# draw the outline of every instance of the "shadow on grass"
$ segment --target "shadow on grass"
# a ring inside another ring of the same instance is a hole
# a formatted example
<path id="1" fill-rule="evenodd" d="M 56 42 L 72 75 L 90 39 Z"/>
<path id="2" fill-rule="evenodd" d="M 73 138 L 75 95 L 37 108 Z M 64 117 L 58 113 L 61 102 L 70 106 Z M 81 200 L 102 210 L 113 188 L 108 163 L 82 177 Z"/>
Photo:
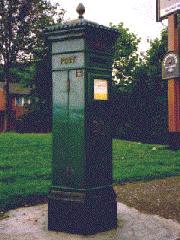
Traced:
<path id="1" fill-rule="evenodd" d="M 0 178 L 0 182 L 8 184 L 10 183 L 14 183 L 16 180 L 16 178 L 12 176 L 6 176 L 2 178 Z"/>
<path id="2" fill-rule="evenodd" d="M 48 201 L 47 195 L 33 195 L 35 194 L 24 197 L 20 196 L 13 197 L 12 199 L 8 199 L 8 202 L 4 203 L 5 204 L 0 204 L 0 210 L 1 212 L 5 212 L 9 210 L 21 207 L 25 207 L 37 205 L 38 204 L 47 203 Z"/>
<path id="3" fill-rule="evenodd" d="M 13 168 L 12 166 L 0 166 L 0 170 L 4 171 L 5 170 L 9 170 Z"/>

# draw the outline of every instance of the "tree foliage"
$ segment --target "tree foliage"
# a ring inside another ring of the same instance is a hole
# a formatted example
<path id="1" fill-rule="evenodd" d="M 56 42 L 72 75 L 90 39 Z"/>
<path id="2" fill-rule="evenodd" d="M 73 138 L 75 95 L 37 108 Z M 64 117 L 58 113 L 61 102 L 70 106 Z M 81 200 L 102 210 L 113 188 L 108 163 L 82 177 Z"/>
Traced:
<path id="1" fill-rule="evenodd" d="M 120 90 L 125 90 L 132 82 L 132 76 L 139 59 L 137 51 L 138 49 L 138 45 L 140 41 L 141 40 L 137 38 L 135 34 L 130 32 L 129 29 L 125 28 L 123 24 L 124 23 L 121 23 L 117 25 L 111 25 L 111 27 L 117 29 L 119 32 L 119 36 L 116 43 L 115 49 L 114 62 L 114 67 L 113 65 L 114 71 L 114 80 L 116 84 L 116 87 Z"/>
<path id="2" fill-rule="evenodd" d="M 155 40 L 151 42 L 150 48 L 147 52 L 145 59 L 145 61 L 138 65 L 137 65 L 135 70 L 133 74 L 133 78 L 134 80 L 133 82 L 134 88 L 138 87 L 144 89 L 143 91 L 152 92 L 157 95 L 159 94 L 161 95 L 163 91 L 164 93 L 165 82 L 162 81 L 162 61 L 164 57 L 168 50 L 168 42 L 167 29 L 163 29 L 165 30 L 162 30 L 160 39 L 156 38 Z"/>
<path id="3" fill-rule="evenodd" d="M 139 61 L 135 66 L 131 74 L 132 82 L 130 85 L 131 87 L 131 91 L 121 91 L 116 95 L 115 100 L 116 110 L 115 118 L 118 123 L 117 126 L 116 131 L 119 131 L 118 135 L 125 138 L 135 140 L 158 142 L 166 142 L 167 132 L 167 82 L 162 80 L 161 68 L 162 64 L 162 60 L 167 52 L 167 29 L 164 29 L 161 34 L 160 40 L 158 38 L 151 42 L 150 49 L 148 50 L 144 61 Z"/>
<path id="4" fill-rule="evenodd" d="M 0 56 L 6 66 L 8 64 L 14 63 L 18 60 L 23 58 L 31 53 L 35 58 L 41 56 L 43 51 L 44 45 L 44 40 L 42 34 L 42 32 L 45 26 L 50 25 L 54 23 L 56 17 L 57 21 L 61 21 L 63 16 L 64 11 L 60 10 L 57 14 L 57 9 L 60 5 L 52 5 L 49 1 L 41 0 L 0 0 Z"/>
<path id="5" fill-rule="evenodd" d="M 137 99 L 136 104 L 136 109 L 140 115 L 136 117 L 140 119 L 138 122 L 136 118 L 136 128 L 142 129 L 141 135 L 147 139 L 160 139 L 165 142 L 167 135 L 167 82 L 162 80 L 162 61 L 164 57 L 168 50 L 168 44 L 167 29 L 164 29 L 161 33 L 160 39 L 156 38 L 155 40 L 151 42 L 150 48 L 147 52 L 147 55 L 144 63 L 138 66 L 134 74 L 133 89 L 132 99 L 134 100 Z"/>
<path id="6" fill-rule="evenodd" d="M 0 59 L 3 65 L 5 86 L 5 103 L 4 131 L 9 131 L 9 118 L 11 110 L 10 106 L 9 89 L 9 85 L 12 66 L 18 61 L 25 59 L 31 54 L 34 60 L 41 58 L 45 55 L 46 51 L 46 47 L 42 32 L 44 28 L 48 25 L 54 24 L 56 20 L 59 23 L 62 19 L 64 12 L 61 8 L 57 11 L 59 4 L 53 5 L 49 1 L 45 0 L 0 0 Z"/>

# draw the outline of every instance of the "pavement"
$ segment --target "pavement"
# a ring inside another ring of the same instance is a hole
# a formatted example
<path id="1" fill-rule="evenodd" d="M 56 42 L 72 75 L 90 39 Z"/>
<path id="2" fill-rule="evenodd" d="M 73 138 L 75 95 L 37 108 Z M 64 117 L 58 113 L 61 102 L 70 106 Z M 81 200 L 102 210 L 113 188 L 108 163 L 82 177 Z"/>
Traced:
<path id="1" fill-rule="evenodd" d="M 0 220 L 0 240 L 82 240 L 86 239 L 105 240 L 180 240 L 180 224 L 170 219 L 165 219 L 160 217 L 156 215 L 150 215 L 144 214 L 133 208 L 131 208 L 121 203 L 118 203 L 118 228 L 113 230 L 88 236 L 79 235 L 57 232 L 48 231 L 47 226 L 47 204 L 43 204 L 35 206 L 19 208 L 14 210 L 9 211 L 4 219 Z"/>

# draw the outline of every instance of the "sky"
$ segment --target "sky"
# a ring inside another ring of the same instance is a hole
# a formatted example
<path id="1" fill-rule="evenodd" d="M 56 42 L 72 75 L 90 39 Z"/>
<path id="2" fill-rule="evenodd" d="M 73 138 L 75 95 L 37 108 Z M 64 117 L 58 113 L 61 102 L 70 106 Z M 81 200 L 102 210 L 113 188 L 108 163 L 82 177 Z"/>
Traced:
<path id="1" fill-rule="evenodd" d="M 156 23 L 156 0 L 109 0 L 111 1 L 105 0 L 62 0 L 56 1 L 58 0 L 50 0 L 52 3 L 59 2 L 62 7 L 66 10 L 65 19 L 75 19 L 79 16 L 76 12 L 76 7 L 80 2 L 84 4 L 86 11 L 84 16 L 87 20 L 94 21 L 101 24 L 108 26 L 111 21 L 113 24 L 117 24 L 123 22 L 125 27 L 129 28 L 130 32 L 134 33 L 141 38 L 140 51 L 145 51 L 149 46 L 147 39 L 152 40 L 160 36 L 160 33 L 163 27 L 163 25 L 167 25 L 166 21 L 163 21 L 163 23 Z"/>

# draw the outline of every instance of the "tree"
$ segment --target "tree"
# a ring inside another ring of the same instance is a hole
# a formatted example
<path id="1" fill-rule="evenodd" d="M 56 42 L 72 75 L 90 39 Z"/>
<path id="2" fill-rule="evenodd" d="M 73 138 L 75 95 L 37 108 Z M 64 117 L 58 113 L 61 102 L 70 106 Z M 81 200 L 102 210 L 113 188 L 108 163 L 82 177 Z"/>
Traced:
<path id="1" fill-rule="evenodd" d="M 144 62 L 137 66 L 133 74 L 133 82 L 131 98 L 133 107 L 131 112 L 134 120 L 133 129 L 139 132 L 140 139 L 151 141 L 149 140 L 157 141 L 166 142 L 167 124 L 167 82 L 162 80 L 162 61 L 164 57 L 168 50 L 168 44 L 167 29 L 164 29 L 161 33 L 160 39 L 156 38 L 155 40 L 151 42 L 150 48 L 147 52 L 147 54 Z"/>
<path id="2" fill-rule="evenodd" d="M 130 83 L 129 81 L 120 83 L 120 87 L 117 85 L 119 91 L 114 98 L 114 115 L 113 122 L 116 127 L 114 134 L 118 137 L 122 137 L 131 140 L 137 140 L 159 142 L 166 142 L 167 132 L 167 82 L 162 80 L 161 71 L 162 61 L 168 50 L 167 45 L 168 40 L 167 37 L 167 29 L 164 29 L 159 40 L 158 38 L 151 42 L 150 48 L 147 52 L 143 61 L 140 60 L 136 54 L 135 47 L 133 53 L 136 57 L 131 70 L 125 72 L 129 74 L 129 78 L 132 82 Z M 119 44 L 121 48 L 119 52 L 123 51 L 123 45 Z M 126 59 L 129 59 L 128 55 Z"/>
<path id="3" fill-rule="evenodd" d="M 162 80 L 162 62 L 164 57 L 168 50 L 168 42 L 167 29 L 163 29 L 161 33 L 161 35 L 160 39 L 156 38 L 155 40 L 151 42 L 150 48 L 147 52 L 146 54 L 145 61 L 138 65 L 136 67 L 134 71 L 132 76 L 134 80 L 133 81 L 133 87 L 136 88 L 137 86 L 139 89 L 141 84 L 141 88 L 145 87 L 146 91 L 156 93 L 156 95 L 159 94 L 161 95 L 165 90 L 165 85 L 166 85 Z"/>
<path id="4" fill-rule="evenodd" d="M 139 57 L 137 52 L 140 39 L 138 39 L 134 33 L 129 32 L 129 29 L 125 28 L 123 24 L 124 23 L 121 23 L 117 25 L 111 25 L 111 27 L 118 30 L 119 32 L 119 36 L 117 40 L 115 48 L 114 63 L 113 70 L 114 68 L 114 81 L 116 85 L 116 88 L 121 91 L 126 91 L 131 84 L 133 79 L 132 76 L 136 66 L 137 65 L 139 61 Z"/>
<path id="5" fill-rule="evenodd" d="M 48 1 L 44 0 L 0 0 L 0 56 L 1 62 L 2 60 L 5 81 L 6 105 L 4 127 L 4 131 L 8 131 L 9 129 L 10 104 L 9 103 L 9 77 L 11 73 L 10 70 L 12 66 L 16 61 L 19 61 L 23 58 L 27 58 L 31 53 L 34 59 L 42 58 L 46 51 L 46 47 L 42 32 L 44 28 L 48 25 L 54 24 L 56 18 L 56 22 L 61 22 L 62 18 L 63 18 L 64 10 L 60 9 L 57 11 L 59 4 L 53 5 Z"/>

